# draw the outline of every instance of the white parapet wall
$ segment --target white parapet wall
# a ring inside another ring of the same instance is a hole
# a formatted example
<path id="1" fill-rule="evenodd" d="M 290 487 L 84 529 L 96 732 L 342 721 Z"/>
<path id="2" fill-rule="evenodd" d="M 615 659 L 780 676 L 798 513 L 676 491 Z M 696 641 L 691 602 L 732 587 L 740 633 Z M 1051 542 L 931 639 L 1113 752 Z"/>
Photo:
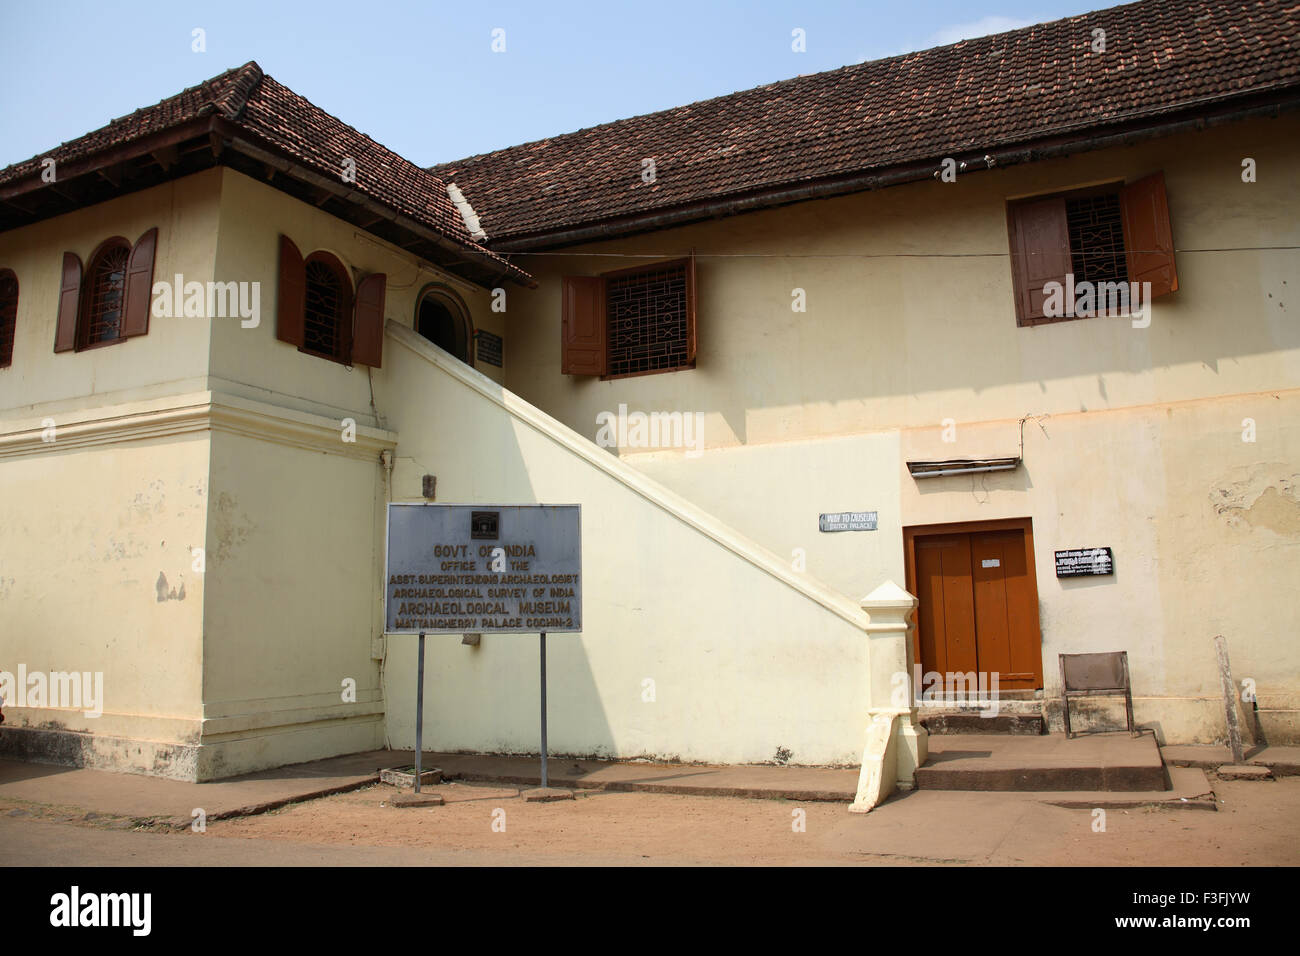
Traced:
<path id="1" fill-rule="evenodd" d="M 730 763 L 785 761 L 797 764 L 858 765 L 872 697 L 867 614 L 855 601 L 792 569 L 791 563 L 765 550 L 405 328 L 390 321 L 383 373 L 375 376 L 376 402 L 388 428 L 399 434 L 390 500 L 421 501 L 421 476 L 436 474 L 439 503 L 575 503 L 582 504 L 584 631 L 548 639 L 550 750 L 562 754 Z M 536 753 L 539 745 L 538 638 L 530 635 L 485 635 L 478 646 L 463 645 L 458 635 L 427 639 L 424 743 L 428 750 Z M 396 748 L 414 746 L 415 637 L 386 637 L 385 694 L 389 742 Z"/>

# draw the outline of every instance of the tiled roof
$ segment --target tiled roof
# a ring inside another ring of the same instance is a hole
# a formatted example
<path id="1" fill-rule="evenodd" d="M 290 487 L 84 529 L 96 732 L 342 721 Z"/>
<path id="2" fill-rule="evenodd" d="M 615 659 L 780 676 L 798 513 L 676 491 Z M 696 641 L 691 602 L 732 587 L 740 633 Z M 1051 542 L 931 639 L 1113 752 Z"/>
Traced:
<path id="1" fill-rule="evenodd" d="M 1062 20 L 798 78 L 432 167 L 431 172 L 461 188 L 492 240 L 545 233 L 791 185 L 992 150 L 1122 124 L 1150 122 L 1174 112 L 1297 87 L 1300 82 L 1300 4 L 1278 0 L 1227 3 L 1222 0 L 1146 0 Z M 642 183 L 642 159 L 655 160 L 656 182 Z M 1093 51 L 1094 29 L 1105 30 L 1105 52 Z"/>
<path id="2" fill-rule="evenodd" d="M 283 155 L 298 166 L 340 182 L 345 157 L 356 162 L 356 191 L 471 250 L 505 264 L 504 260 L 472 240 L 462 216 L 448 196 L 445 183 L 435 175 L 410 162 L 316 106 L 264 73 L 256 62 L 249 62 L 149 107 L 145 107 L 27 161 L 0 170 L 0 186 L 39 173 L 42 160 L 51 156 L 60 166 L 147 138 L 204 117 L 219 117 L 238 127 L 241 133 Z"/>

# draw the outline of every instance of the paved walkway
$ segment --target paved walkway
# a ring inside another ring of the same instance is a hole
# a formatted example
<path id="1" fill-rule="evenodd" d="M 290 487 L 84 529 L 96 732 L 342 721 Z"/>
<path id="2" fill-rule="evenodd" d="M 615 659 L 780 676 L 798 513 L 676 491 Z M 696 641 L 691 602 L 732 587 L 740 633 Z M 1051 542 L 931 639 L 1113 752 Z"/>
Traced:
<path id="1" fill-rule="evenodd" d="M 146 821 L 188 826 L 194 810 L 201 808 L 209 820 L 251 815 L 327 795 L 357 789 L 376 783 L 381 768 L 411 766 L 413 752 L 379 750 L 295 765 L 210 783 L 190 783 L 155 777 L 0 760 L 0 811 L 21 814 L 35 807 L 43 817 L 67 820 L 106 817 L 125 825 Z M 595 790 L 777 799 L 805 802 L 850 803 L 855 793 L 859 770 L 771 766 L 718 766 L 558 759 L 549 760 L 549 782 L 555 786 Z M 540 784 L 539 758 L 426 753 L 423 766 L 441 768 L 448 778 L 521 787 Z M 1018 793 L 1024 799 L 1070 805 L 1066 797 L 1075 797 L 1092 806 L 1131 806 L 1156 802 L 1182 804 L 1209 795 L 1203 775 L 1198 771 L 1173 776 L 1174 790 L 1161 793 Z M 931 762 L 942 767 L 944 746 L 969 749 L 972 737 L 932 738 L 937 758 Z"/>
<path id="2" fill-rule="evenodd" d="M 65 818 L 90 814 L 134 820 L 154 820 L 188 824 L 194 809 L 202 808 L 208 820 L 263 812 L 293 803 L 366 786 L 377 781 L 379 769 L 412 765 L 414 752 L 380 750 L 310 762 L 209 783 L 191 783 L 148 776 L 0 760 L 0 804 L 36 804 Z M 556 786 L 593 789 L 851 802 L 856 790 L 858 770 L 767 766 L 724 767 L 551 759 L 549 781 Z M 425 754 L 424 768 L 440 767 L 449 778 L 535 787 L 540 781 L 539 758 L 443 754 Z"/>

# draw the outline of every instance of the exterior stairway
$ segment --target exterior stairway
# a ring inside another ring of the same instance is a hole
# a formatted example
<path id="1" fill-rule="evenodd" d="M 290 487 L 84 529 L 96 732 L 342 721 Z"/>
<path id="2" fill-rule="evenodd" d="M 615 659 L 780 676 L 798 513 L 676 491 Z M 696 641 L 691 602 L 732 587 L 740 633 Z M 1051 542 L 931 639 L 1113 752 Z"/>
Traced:
<path id="1" fill-rule="evenodd" d="M 960 733 L 932 735 L 929 739 L 929 758 L 916 772 L 915 784 L 918 789 L 982 791 L 1070 791 L 1141 792 L 1167 791 L 1170 786 L 1155 736 L 1148 731 L 1134 738 L 1125 732 L 1079 734 L 1069 740 L 1062 734 L 1032 735 L 1014 732 L 989 734 Z"/>

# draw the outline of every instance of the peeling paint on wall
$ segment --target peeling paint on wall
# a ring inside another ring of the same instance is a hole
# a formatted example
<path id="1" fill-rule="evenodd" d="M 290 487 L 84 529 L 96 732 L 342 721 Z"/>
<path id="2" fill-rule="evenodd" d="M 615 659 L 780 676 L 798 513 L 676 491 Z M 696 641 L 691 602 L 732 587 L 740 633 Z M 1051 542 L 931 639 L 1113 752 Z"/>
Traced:
<path id="1" fill-rule="evenodd" d="M 1297 497 L 1297 483 L 1300 479 L 1300 472 L 1283 473 L 1287 467 L 1280 464 L 1265 464 L 1237 470 L 1215 484 L 1211 492 L 1211 498 L 1215 512 L 1224 518 L 1229 527 L 1239 530 L 1265 529 L 1282 536 L 1300 537 L 1300 501 Z"/>

